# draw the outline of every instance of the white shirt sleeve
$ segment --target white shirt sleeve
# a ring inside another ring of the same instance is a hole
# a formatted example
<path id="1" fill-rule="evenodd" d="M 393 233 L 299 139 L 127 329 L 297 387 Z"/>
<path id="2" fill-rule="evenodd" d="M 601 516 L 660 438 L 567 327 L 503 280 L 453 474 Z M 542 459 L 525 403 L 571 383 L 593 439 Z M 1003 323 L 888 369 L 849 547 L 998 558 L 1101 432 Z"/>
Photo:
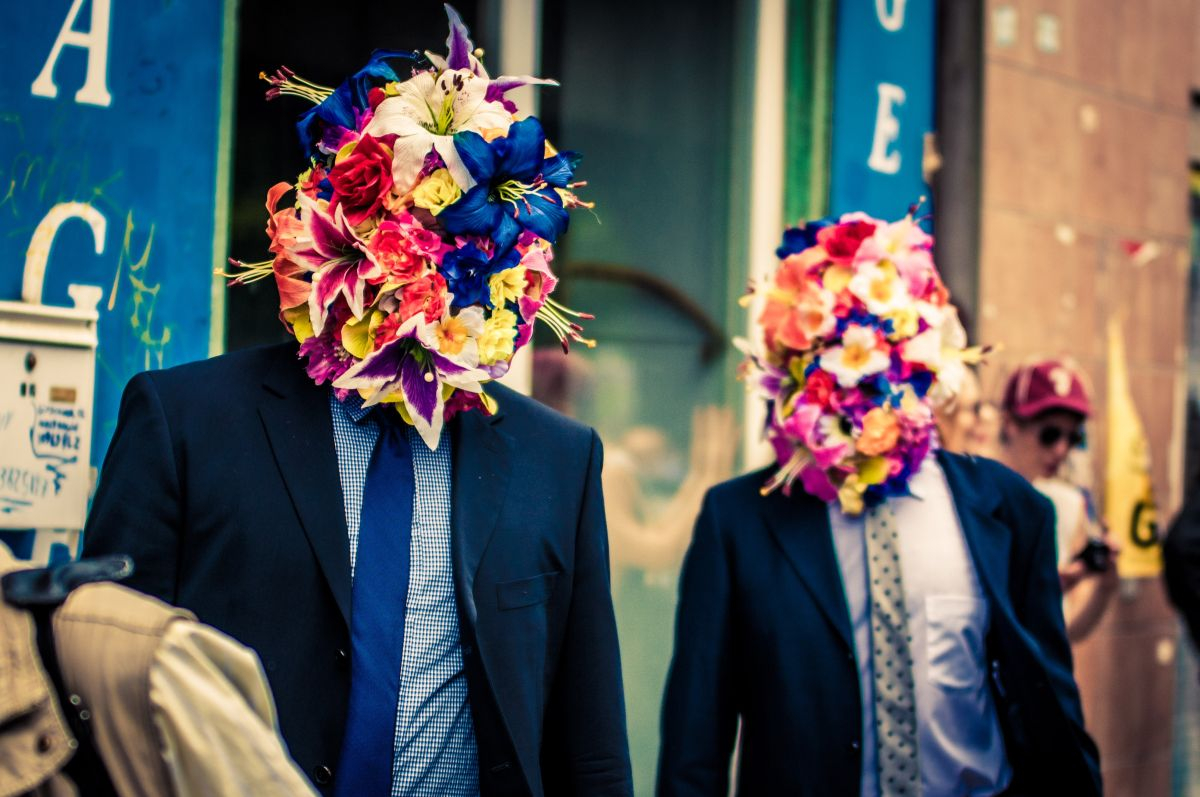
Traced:
<path id="1" fill-rule="evenodd" d="M 317 795 L 313 788 L 290 757 L 279 734 L 273 700 L 256 653 L 214 629 L 197 622 L 182 620 L 170 623 L 150 668 L 150 701 L 164 760 L 171 777 L 176 795 L 253 795 L 257 797 Z"/>

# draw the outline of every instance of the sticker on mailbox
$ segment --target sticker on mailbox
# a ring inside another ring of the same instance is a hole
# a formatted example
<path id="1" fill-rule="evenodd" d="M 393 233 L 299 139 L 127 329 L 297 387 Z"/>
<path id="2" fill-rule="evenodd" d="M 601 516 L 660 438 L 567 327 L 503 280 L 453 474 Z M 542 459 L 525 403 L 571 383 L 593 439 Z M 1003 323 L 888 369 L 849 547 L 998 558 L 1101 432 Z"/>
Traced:
<path id="1" fill-rule="evenodd" d="M 91 365 L 91 354 L 57 347 L 39 347 L 36 368 L 26 370 L 17 347 L 0 346 L 0 372 L 17 373 L 19 378 L 5 386 L 0 397 L 0 529 L 79 529 L 83 527 L 90 488 L 91 387 L 61 387 L 73 370 Z M 66 389 L 76 401 L 67 401 Z"/>

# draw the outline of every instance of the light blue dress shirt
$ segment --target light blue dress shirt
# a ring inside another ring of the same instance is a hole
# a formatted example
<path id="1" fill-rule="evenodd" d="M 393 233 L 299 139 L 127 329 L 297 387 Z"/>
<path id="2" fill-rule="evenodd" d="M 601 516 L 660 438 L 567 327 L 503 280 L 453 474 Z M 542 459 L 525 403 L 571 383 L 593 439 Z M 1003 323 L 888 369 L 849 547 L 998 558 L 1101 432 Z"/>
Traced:
<path id="1" fill-rule="evenodd" d="M 944 474 L 932 454 L 909 483 L 912 495 L 890 499 L 898 527 L 901 564 L 911 634 L 918 728 L 918 753 L 923 797 L 985 797 L 1003 792 L 1012 779 L 987 674 L 985 643 L 989 622 L 989 608 L 978 579 Z M 830 524 L 853 629 L 862 700 L 862 797 L 878 797 L 868 582 L 865 554 L 865 516 L 847 516 L 834 504 L 829 507 Z"/>
<path id="2" fill-rule="evenodd" d="M 402 667 L 395 731 L 391 797 L 474 797 L 479 794 L 477 752 L 460 643 L 451 554 L 451 459 L 449 434 L 444 432 L 437 450 L 431 451 L 411 427 L 408 438 L 413 454 L 414 488 L 409 584 L 406 604 Z M 356 394 L 341 403 L 330 393 L 330 404 L 349 541 L 352 577 L 356 558 L 363 493 L 367 469 L 380 430 Z"/>

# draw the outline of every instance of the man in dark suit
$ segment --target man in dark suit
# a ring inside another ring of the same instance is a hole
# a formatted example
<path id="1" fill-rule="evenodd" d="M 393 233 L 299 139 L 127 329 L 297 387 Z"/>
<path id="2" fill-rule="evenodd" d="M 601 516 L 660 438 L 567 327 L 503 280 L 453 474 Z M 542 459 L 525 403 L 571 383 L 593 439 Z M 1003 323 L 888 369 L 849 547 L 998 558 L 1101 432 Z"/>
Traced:
<path id="1" fill-rule="evenodd" d="M 664 797 L 727 795 L 730 760 L 741 720 L 736 792 L 740 795 L 865 795 L 906 793 L 882 781 L 879 755 L 885 749 L 873 699 L 891 657 L 872 652 L 862 520 L 805 493 L 760 495 L 766 471 L 718 485 L 707 497 L 683 571 L 675 651 L 665 698 L 659 792 Z M 992 461 L 942 453 L 929 457 L 910 484 L 912 495 L 887 499 L 897 524 L 907 601 L 921 795 L 1093 795 L 1101 792 L 1097 750 L 1085 732 L 1064 628 L 1054 546 L 1054 518 L 1051 505 L 1015 473 Z"/>
<path id="2" fill-rule="evenodd" d="M 436 475 L 436 460 L 409 429 L 417 473 L 411 573 L 396 747 L 397 765 L 430 780 L 440 771 L 477 767 L 478 792 L 487 795 L 631 794 L 616 632 L 609 591 L 608 553 L 600 484 L 601 446 L 595 433 L 504 387 L 490 385 L 498 413 L 462 412 L 448 424 L 442 439 L 444 478 L 423 482 L 423 471 Z M 258 651 L 274 691 L 283 734 L 293 756 L 324 793 L 332 793 L 350 705 L 352 661 L 351 618 L 353 556 L 347 527 L 366 523 L 371 485 L 357 481 L 357 504 L 349 500 L 354 450 L 363 464 L 371 444 L 350 444 L 384 422 L 357 401 L 338 402 L 306 376 L 294 343 L 244 351 L 134 378 L 127 388 L 87 527 L 85 553 L 129 552 L 138 568 L 129 585 L 185 608 Z M 408 786 L 404 793 L 425 794 L 436 779 Z M 443 502 L 421 499 L 425 491 L 447 490 Z M 405 694 L 426 675 L 425 692 Z"/>

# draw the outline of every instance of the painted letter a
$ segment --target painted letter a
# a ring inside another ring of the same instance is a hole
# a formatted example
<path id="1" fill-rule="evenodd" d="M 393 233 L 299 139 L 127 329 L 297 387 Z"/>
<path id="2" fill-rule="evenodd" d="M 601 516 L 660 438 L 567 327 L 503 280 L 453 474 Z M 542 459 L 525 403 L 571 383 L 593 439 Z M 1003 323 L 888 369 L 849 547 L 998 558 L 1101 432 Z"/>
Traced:
<path id="1" fill-rule="evenodd" d="M 32 85 L 31 93 L 36 96 L 55 98 L 59 92 L 53 76 L 56 64 L 65 46 L 81 47 L 87 51 L 87 66 L 84 84 L 75 94 L 75 102 L 105 107 L 111 104 L 112 98 L 107 86 L 107 68 L 111 6 L 111 0 L 91 0 L 91 12 L 90 29 L 86 31 L 76 30 L 75 25 L 85 0 L 73 0 L 69 10 L 44 66 Z"/>

